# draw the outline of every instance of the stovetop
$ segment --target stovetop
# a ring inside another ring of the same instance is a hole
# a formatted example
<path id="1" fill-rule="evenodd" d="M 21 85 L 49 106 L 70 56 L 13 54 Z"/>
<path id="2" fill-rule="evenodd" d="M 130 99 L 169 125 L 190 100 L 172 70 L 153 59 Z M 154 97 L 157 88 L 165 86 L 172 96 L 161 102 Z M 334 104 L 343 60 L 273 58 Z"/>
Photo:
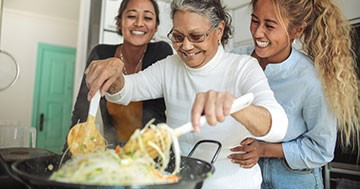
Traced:
<path id="1" fill-rule="evenodd" d="M 11 164 L 16 161 L 21 160 L 25 160 L 30 158 L 34 158 L 44 156 L 52 155 L 56 154 L 52 152 L 44 149 L 30 148 L 0 148 L 0 184 L 1 188 L 12 189 L 28 189 L 28 187 L 11 177 Z"/>

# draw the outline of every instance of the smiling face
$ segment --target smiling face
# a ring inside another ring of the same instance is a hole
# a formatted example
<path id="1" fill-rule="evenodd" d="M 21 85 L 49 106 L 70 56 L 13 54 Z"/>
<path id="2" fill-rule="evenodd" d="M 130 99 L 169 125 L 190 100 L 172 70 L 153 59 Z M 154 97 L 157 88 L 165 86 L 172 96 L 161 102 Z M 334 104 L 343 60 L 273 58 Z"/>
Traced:
<path id="1" fill-rule="evenodd" d="M 138 46 L 144 45 L 148 43 L 152 38 L 154 34 L 157 30 L 156 15 L 154 7 L 152 3 L 148 0 L 130 0 L 122 14 L 121 19 L 118 20 L 118 27 L 121 28 L 122 34 L 124 38 L 124 43 L 129 43 Z"/>
<path id="2" fill-rule="evenodd" d="M 258 0 L 254 7 L 252 15 L 251 20 L 250 30 L 254 41 L 255 47 L 255 52 L 258 57 L 268 59 L 269 62 L 276 63 L 284 61 L 289 55 L 291 51 L 291 45 L 290 41 L 294 38 L 288 33 L 286 28 L 287 26 L 286 19 L 284 25 L 281 24 L 276 15 L 274 7 L 271 0 Z"/>
<path id="3" fill-rule="evenodd" d="M 174 14 L 173 23 L 173 32 L 180 35 L 189 36 L 189 35 L 196 36 L 208 33 L 203 42 L 196 43 L 189 41 L 186 36 L 183 41 L 178 43 L 173 43 L 173 46 L 177 53 L 185 63 L 188 66 L 194 68 L 198 68 L 203 66 L 213 58 L 217 51 L 218 46 L 223 32 L 224 24 L 222 21 L 219 26 L 212 29 L 212 26 L 209 21 L 205 16 L 195 13 L 187 11 L 178 11 Z"/>

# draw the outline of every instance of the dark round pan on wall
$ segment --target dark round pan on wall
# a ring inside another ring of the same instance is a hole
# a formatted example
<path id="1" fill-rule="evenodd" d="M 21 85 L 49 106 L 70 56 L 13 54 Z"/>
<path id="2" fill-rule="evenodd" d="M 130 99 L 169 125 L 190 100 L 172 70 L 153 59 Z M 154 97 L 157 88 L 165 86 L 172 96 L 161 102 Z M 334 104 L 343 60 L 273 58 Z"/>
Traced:
<path id="1" fill-rule="evenodd" d="M 42 189 L 197 189 L 201 188 L 203 181 L 214 173 L 215 170 L 213 165 L 206 161 L 189 157 L 181 156 L 181 170 L 178 174 L 181 178 L 179 182 L 170 184 L 148 185 L 140 185 L 122 186 L 124 185 L 108 186 L 91 185 L 81 184 L 74 184 L 52 181 L 48 179 L 51 174 L 59 168 L 59 164 L 61 159 L 61 155 L 50 156 L 30 159 L 15 162 L 11 166 L 12 172 L 29 186 L 33 189 L 41 188 Z M 171 172 L 174 168 L 174 161 L 171 161 L 168 166 L 166 171 Z"/>

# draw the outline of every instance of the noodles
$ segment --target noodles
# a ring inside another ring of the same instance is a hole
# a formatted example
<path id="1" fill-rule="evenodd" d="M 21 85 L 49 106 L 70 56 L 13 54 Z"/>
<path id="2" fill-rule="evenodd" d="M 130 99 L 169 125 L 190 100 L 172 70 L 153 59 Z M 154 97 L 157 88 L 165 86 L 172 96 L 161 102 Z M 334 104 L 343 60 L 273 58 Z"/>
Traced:
<path id="1" fill-rule="evenodd" d="M 144 185 L 170 183 L 176 182 L 180 179 L 176 175 L 180 169 L 180 148 L 176 137 L 172 129 L 165 124 L 154 125 L 150 122 L 143 130 L 136 130 L 128 142 L 135 142 L 139 144 L 139 148 L 126 153 L 118 146 L 114 149 L 107 149 L 102 152 L 97 152 L 85 154 L 81 154 L 73 157 L 61 166 L 62 167 L 51 175 L 50 180 L 53 180 L 61 182 L 82 184 L 101 185 Z M 175 157 L 175 167 L 172 174 L 165 172 L 165 169 L 170 161 L 170 149 L 172 143 L 173 150 Z M 156 133 L 152 139 L 144 139 L 143 134 L 149 129 Z M 160 156 L 155 160 L 151 156 L 146 146 L 153 148 Z"/>

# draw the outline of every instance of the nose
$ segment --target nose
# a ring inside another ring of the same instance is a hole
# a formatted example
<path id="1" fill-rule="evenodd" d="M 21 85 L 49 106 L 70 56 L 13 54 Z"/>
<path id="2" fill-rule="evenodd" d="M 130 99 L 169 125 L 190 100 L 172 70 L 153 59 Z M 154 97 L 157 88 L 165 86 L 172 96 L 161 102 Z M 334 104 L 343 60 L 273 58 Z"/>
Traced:
<path id="1" fill-rule="evenodd" d="M 254 37 L 259 38 L 264 37 L 264 29 L 262 25 L 259 25 L 253 28 L 253 32 L 252 32 Z"/>
<path id="2" fill-rule="evenodd" d="M 144 22 L 142 18 L 140 17 L 138 17 L 135 22 L 135 24 L 134 22 L 135 26 L 142 27 L 140 26 L 144 26 Z"/>
<path id="3" fill-rule="evenodd" d="M 187 37 L 184 37 L 184 39 L 182 43 L 181 48 L 184 50 L 189 50 L 193 48 L 193 43 L 190 41 L 189 41 Z"/>

